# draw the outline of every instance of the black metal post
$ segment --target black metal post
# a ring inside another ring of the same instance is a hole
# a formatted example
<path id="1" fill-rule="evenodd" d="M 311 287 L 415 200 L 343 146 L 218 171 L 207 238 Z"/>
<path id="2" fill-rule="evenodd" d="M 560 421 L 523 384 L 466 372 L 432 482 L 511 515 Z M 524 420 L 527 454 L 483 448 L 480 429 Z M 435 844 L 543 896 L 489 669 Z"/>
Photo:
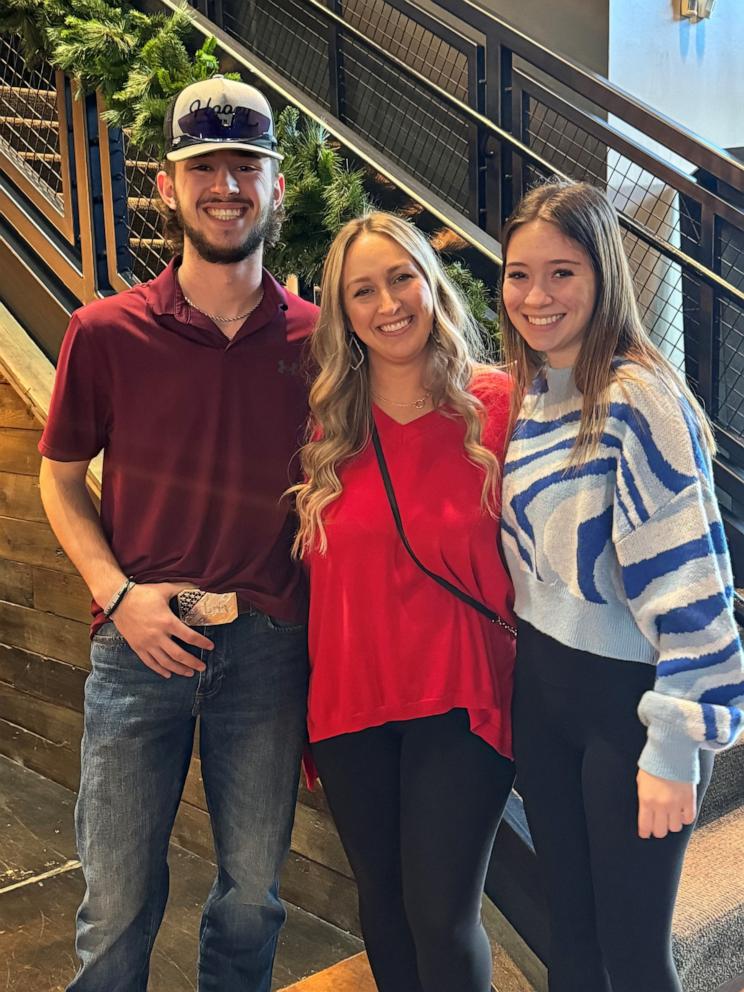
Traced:
<path id="1" fill-rule="evenodd" d="M 344 108 L 342 74 L 343 70 L 341 46 L 341 32 L 336 21 L 329 19 L 327 28 L 328 34 L 328 60 L 330 109 L 333 115 L 341 121 L 345 120 L 344 113 Z M 330 9 L 339 16 L 343 16 L 343 7 L 342 0 L 327 0 Z"/>
<path id="2" fill-rule="evenodd" d="M 511 180 L 510 163 L 511 157 L 498 140 L 492 134 L 486 139 L 484 153 L 487 163 L 485 201 L 485 229 L 494 238 L 499 239 L 505 210 L 511 201 Z M 511 79 L 511 54 L 495 36 L 488 35 L 486 50 L 486 68 L 485 115 L 499 127 L 503 127 L 504 100 L 507 90 L 506 84 Z"/>

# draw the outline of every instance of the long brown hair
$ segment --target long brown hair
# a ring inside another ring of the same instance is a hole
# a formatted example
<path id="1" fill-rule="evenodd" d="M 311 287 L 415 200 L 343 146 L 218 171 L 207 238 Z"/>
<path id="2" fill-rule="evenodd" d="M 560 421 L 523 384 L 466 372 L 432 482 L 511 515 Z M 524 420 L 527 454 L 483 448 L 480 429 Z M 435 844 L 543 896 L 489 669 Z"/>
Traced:
<path id="1" fill-rule="evenodd" d="M 582 463 L 595 451 L 599 443 L 608 412 L 610 383 L 634 378 L 632 364 L 615 367 L 614 359 L 623 358 L 655 375 L 661 386 L 686 399 L 697 422 L 700 439 L 711 453 L 716 449 L 713 434 L 704 412 L 686 384 L 650 339 L 642 323 L 616 211 L 604 193 L 588 183 L 551 180 L 533 189 L 521 200 L 502 232 L 503 267 L 501 281 L 500 321 L 504 359 L 514 380 L 510 424 L 513 429 L 525 394 L 535 374 L 544 364 L 544 356 L 530 347 L 514 327 L 503 304 L 503 283 L 510 242 L 515 232 L 526 224 L 539 220 L 554 224 L 562 234 L 580 246 L 589 258 L 596 278 L 597 294 L 594 309 L 583 337 L 574 370 L 574 380 L 583 397 L 580 425 L 572 453 L 572 463 Z"/>
<path id="2" fill-rule="evenodd" d="M 484 349 L 480 334 L 462 298 L 444 272 L 440 259 L 424 235 L 409 222 L 389 213 L 374 212 L 348 222 L 336 236 L 327 256 L 322 277 L 320 318 L 311 340 L 311 355 L 317 374 L 310 391 L 311 435 L 301 451 L 301 461 L 306 481 L 288 490 L 295 494 L 300 523 L 293 550 L 296 556 L 313 547 L 324 553 L 327 546 L 322 512 L 343 492 L 338 470 L 342 463 L 360 452 L 369 440 L 371 424 L 371 402 L 368 361 L 353 369 L 349 352 L 350 330 L 343 303 L 342 272 L 348 250 L 360 235 L 371 232 L 392 239 L 409 254 L 432 290 L 435 334 L 430 335 L 426 385 L 435 408 L 446 407 L 465 421 L 464 450 L 469 459 L 484 470 L 483 507 L 493 512 L 499 469 L 494 453 L 481 444 L 482 404 L 468 389 Z"/>

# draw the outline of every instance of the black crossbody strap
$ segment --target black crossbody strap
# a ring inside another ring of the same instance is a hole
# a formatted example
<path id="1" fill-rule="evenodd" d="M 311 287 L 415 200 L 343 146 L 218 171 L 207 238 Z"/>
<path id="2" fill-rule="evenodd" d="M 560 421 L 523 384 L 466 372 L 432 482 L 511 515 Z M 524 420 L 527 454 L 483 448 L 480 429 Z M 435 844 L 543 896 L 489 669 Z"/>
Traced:
<path id="1" fill-rule="evenodd" d="M 406 550 L 416 565 L 428 576 L 459 599 L 464 602 L 494 623 L 506 630 L 512 637 L 516 637 L 516 629 L 484 604 L 459 588 L 442 576 L 431 570 L 422 563 L 413 550 L 405 533 L 397 501 L 376 425 L 373 423 L 371 433 L 372 440 L 381 474 L 390 506 L 399 536 Z"/>

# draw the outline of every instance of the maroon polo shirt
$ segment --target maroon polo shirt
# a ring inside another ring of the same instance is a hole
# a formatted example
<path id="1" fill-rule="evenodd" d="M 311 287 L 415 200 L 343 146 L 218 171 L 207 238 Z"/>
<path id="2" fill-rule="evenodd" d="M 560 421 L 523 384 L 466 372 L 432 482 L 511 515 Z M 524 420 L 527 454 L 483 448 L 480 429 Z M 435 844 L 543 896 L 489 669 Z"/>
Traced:
<path id="1" fill-rule="evenodd" d="M 307 419 L 307 382 L 302 363 L 304 343 L 317 319 L 317 307 L 289 293 L 264 271 L 262 303 L 230 342 L 211 321 L 184 303 L 173 261 L 158 278 L 75 311 L 61 349 L 48 421 L 39 445 L 42 456 L 57 461 L 86 461 L 104 449 L 101 514 L 103 530 L 123 571 L 139 582 L 184 581 L 211 592 L 236 591 L 242 600 L 283 621 L 304 621 L 306 614 L 306 589 L 301 567 L 289 557 L 294 525 L 290 502 L 281 495 L 299 476 L 298 452 Z M 101 624 L 101 608 L 93 603 L 94 629 Z"/>

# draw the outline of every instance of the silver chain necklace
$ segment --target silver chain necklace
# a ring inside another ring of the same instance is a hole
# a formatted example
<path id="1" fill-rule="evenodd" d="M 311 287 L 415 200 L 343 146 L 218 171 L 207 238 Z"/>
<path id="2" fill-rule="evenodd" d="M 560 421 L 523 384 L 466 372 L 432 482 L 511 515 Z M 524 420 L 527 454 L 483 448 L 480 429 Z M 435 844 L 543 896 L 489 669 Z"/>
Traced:
<path id="1" fill-rule="evenodd" d="M 245 313 L 231 317 L 209 313 L 196 305 L 183 293 L 184 299 L 188 306 L 217 323 L 228 323 L 246 320 L 258 307 L 262 302 L 264 293 L 262 288 L 259 298 L 256 303 Z"/>

